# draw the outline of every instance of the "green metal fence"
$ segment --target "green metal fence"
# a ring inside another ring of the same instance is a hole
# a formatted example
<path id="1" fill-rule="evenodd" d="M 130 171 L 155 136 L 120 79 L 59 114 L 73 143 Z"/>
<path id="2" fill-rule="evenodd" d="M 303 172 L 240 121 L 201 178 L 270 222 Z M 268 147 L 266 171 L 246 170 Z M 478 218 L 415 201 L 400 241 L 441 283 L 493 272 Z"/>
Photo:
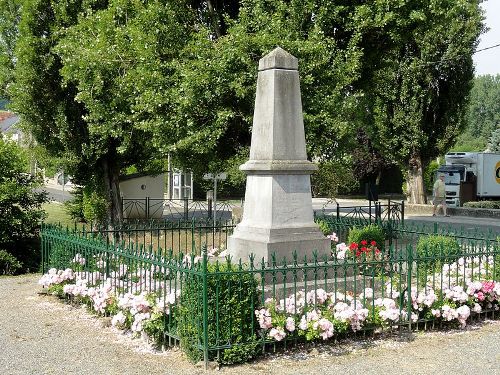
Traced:
<path id="1" fill-rule="evenodd" d="M 228 237 L 232 234 L 235 224 L 232 220 L 220 220 L 216 221 L 201 219 L 185 220 L 174 221 L 168 220 L 150 220 L 146 221 L 142 220 L 130 221 L 118 226 L 111 228 L 91 224 L 84 226 L 81 231 L 83 235 L 94 237 L 101 237 L 111 241 L 123 242 L 126 247 L 141 245 L 145 247 L 151 246 L 154 248 L 170 249 L 176 253 L 191 253 L 195 248 L 200 254 L 201 245 L 205 245 L 209 248 L 224 248 L 227 244 Z"/>
<path id="2" fill-rule="evenodd" d="M 144 292 L 170 301 L 169 314 L 164 315 L 161 341 L 166 345 L 182 345 L 193 360 L 215 360 L 230 364 L 234 359 L 245 360 L 259 352 L 278 349 L 306 341 L 317 335 L 324 338 L 332 333 L 314 327 L 311 322 L 321 322 L 318 317 L 332 317 L 345 313 L 348 327 L 340 325 L 332 328 L 333 336 L 339 338 L 353 332 L 370 333 L 377 329 L 410 329 L 425 328 L 447 323 L 443 318 L 437 319 L 423 303 L 419 305 L 418 298 L 436 293 L 436 301 L 443 300 L 448 292 L 458 288 L 466 289 L 471 281 L 500 281 L 500 247 L 492 233 L 449 232 L 439 227 L 431 233 L 447 234 L 459 240 L 459 247 L 452 252 L 443 247 L 436 249 L 416 248 L 413 242 L 414 237 L 428 234 L 416 227 L 390 227 L 395 240 L 380 251 L 342 257 L 336 252 L 330 257 L 321 258 L 314 254 L 310 258 L 298 259 L 291 248 L 290 259 L 272 259 L 268 262 L 252 258 L 232 264 L 229 258 L 211 257 L 206 246 L 214 246 L 213 237 L 220 235 L 225 239 L 233 225 L 229 223 L 208 228 L 191 222 L 190 233 L 211 233 L 191 241 L 188 255 L 178 249 L 166 249 L 157 241 L 145 247 L 135 236 L 148 236 L 155 231 L 168 229 L 157 227 L 144 228 L 130 227 L 131 235 L 122 227 L 119 234 L 115 231 L 73 231 L 54 226 L 44 226 L 41 233 L 43 269 L 71 267 L 92 286 L 107 279 L 118 297 Z M 330 222 L 344 240 L 350 227 L 363 223 L 335 219 Z M 497 316 L 498 302 L 484 306 L 476 315 Z M 172 232 L 187 230 L 184 224 L 171 225 Z M 395 306 L 378 305 L 387 301 Z M 389 318 L 381 322 L 385 312 L 384 308 Z"/>

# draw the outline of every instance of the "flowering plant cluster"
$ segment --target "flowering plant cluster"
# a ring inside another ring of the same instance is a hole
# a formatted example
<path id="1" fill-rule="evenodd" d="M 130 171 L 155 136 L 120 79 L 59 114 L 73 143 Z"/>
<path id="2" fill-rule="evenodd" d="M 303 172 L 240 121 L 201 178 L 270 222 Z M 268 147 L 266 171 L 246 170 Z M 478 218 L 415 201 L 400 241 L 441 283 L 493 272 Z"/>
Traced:
<path id="1" fill-rule="evenodd" d="M 423 290 L 411 292 L 411 310 L 408 317 L 406 302 L 408 298 L 407 293 L 400 293 L 393 285 L 395 280 L 388 280 L 383 297 L 376 298 L 373 289 L 367 288 L 357 296 L 352 293 L 329 293 L 322 289 L 318 289 L 307 292 L 300 291 L 281 300 L 267 299 L 264 306 L 254 311 L 262 334 L 271 339 L 281 341 L 287 337 L 301 336 L 308 340 L 321 339 L 325 340 L 350 330 L 356 332 L 364 327 L 374 329 L 391 325 L 398 325 L 401 321 L 439 320 L 443 322 L 456 323 L 463 327 L 472 313 L 480 313 L 485 309 L 500 310 L 500 282 L 488 281 L 468 281 L 466 289 L 458 285 L 451 285 L 439 290 L 426 286 Z M 401 300 L 404 305 L 400 305 Z"/>
<path id="2" fill-rule="evenodd" d="M 297 292 L 282 299 L 270 298 L 254 312 L 262 336 L 279 342 L 289 337 L 301 337 L 308 341 L 317 339 L 326 340 L 350 331 L 355 332 L 365 328 L 375 329 L 408 321 L 437 320 L 465 326 L 471 314 L 500 309 L 500 283 L 491 280 L 494 263 L 494 257 L 473 257 L 459 259 L 453 263 L 443 265 L 439 272 L 428 278 L 425 286 L 418 290 L 412 287 L 409 299 L 406 286 L 395 277 L 389 278 L 383 290 L 377 291 L 367 287 L 357 294 L 351 292 L 333 293 L 320 289 Z M 49 289 L 49 292 L 87 305 L 97 314 L 111 317 L 113 326 L 130 331 L 139 336 L 145 333 L 150 337 L 161 337 L 164 331 L 167 318 L 174 318 L 179 310 L 180 290 L 165 290 L 165 283 L 156 283 L 158 273 L 164 276 L 169 273 L 163 268 L 155 265 L 135 267 L 120 263 L 118 258 L 96 258 L 90 260 L 95 266 L 92 271 L 76 271 L 70 268 L 63 270 L 51 269 L 41 277 L 39 284 Z M 375 243 L 361 243 L 357 246 L 346 246 L 341 251 L 354 258 L 380 255 Z M 77 268 L 90 263 L 78 253 L 73 262 Z M 220 256 L 220 249 L 210 249 L 211 257 Z M 189 257 L 180 262 L 200 262 L 195 257 Z M 109 272 L 109 277 L 105 278 L 105 267 Z M 411 300 L 410 312 L 407 304 Z M 444 279 L 448 284 L 442 285 Z"/>
<path id="3" fill-rule="evenodd" d="M 349 258 L 357 260 L 365 259 L 368 260 L 381 259 L 381 252 L 377 245 L 376 241 L 372 241 L 362 240 L 358 243 L 357 242 L 353 242 L 347 245 L 343 242 L 338 244 L 339 239 L 336 233 L 334 231 L 332 234 L 327 236 L 332 242 L 334 246 L 333 257 L 336 259 L 344 259 Z"/>
<path id="4" fill-rule="evenodd" d="M 281 341 L 288 336 L 302 336 L 308 341 L 320 338 L 326 340 L 337 334 L 346 333 L 350 328 L 353 332 L 360 330 L 366 322 L 370 312 L 368 304 L 366 308 L 359 298 L 354 298 L 353 294 L 329 293 L 322 289 L 318 289 L 307 292 L 300 291 L 281 300 L 267 299 L 264 306 L 254 311 L 262 334 L 277 341 Z M 373 294 L 372 289 L 366 289 L 363 294 Z"/>
<path id="5" fill-rule="evenodd" d="M 381 251 L 378 249 L 376 241 L 370 241 L 370 243 L 366 240 L 361 240 L 359 244 L 354 242 L 349 245 L 349 249 L 352 255 L 358 259 L 363 258 L 369 260 L 376 259 L 380 259 Z"/>
<path id="6" fill-rule="evenodd" d="M 120 269 L 112 272 L 112 277 L 105 279 L 99 271 L 89 272 L 75 272 L 71 269 L 61 270 L 51 269 L 41 277 L 38 284 L 48 288 L 49 293 L 68 298 L 73 302 L 87 305 L 92 311 L 101 316 L 110 316 L 112 325 L 120 329 L 129 330 L 134 334 L 151 336 L 156 339 L 160 337 L 163 332 L 163 323 L 168 315 L 173 315 L 180 295 L 180 291 L 172 291 L 168 292 L 159 288 L 155 290 L 145 287 L 150 281 L 151 272 L 143 269 L 131 270 L 125 265 L 120 265 Z M 143 285 L 145 291 L 132 293 L 131 290 L 138 290 Z M 131 279 L 136 279 L 132 283 Z"/>

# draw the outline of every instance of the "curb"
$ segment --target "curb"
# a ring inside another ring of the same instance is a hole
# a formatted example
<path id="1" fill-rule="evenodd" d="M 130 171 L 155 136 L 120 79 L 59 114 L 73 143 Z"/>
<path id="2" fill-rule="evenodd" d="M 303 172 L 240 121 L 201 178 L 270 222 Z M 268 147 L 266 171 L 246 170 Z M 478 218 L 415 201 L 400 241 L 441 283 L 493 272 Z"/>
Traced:
<path id="1" fill-rule="evenodd" d="M 500 210 L 496 209 L 473 208 L 459 207 L 447 207 L 447 213 L 451 216 L 459 216 L 468 217 L 485 218 L 500 219 Z M 405 204 L 405 214 L 425 214 L 432 215 L 433 209 L 433 205 L 415 204 Z M 442 209 L 438 208 L 438 212 Z"/>

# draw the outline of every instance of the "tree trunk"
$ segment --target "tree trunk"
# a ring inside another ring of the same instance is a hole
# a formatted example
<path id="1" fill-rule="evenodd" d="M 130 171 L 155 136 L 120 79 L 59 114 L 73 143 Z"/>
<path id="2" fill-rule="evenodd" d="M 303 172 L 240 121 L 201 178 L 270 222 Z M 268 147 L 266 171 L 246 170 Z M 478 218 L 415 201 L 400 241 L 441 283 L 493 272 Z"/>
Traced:
<path id="1" fill-rule="evenodd" d="M 408 198 L 408 203 L 417 204 L 427 204 L 427 199 L 424 187 L 423 172 L 422 163 L 420 155 L 417 153 L 413 154 L 409 161 L 408 166 L 407 176 Z"/>
<path id="2" fill-rule="evenodd" d="M 116 165 L 112 160 L 112 158 L 105 158 L 102 163 L 103 169 L 103 175 L 106 197 L 108 202 L 107 209 L 108 226 L 112 227 L 119 225 L 123 222 L 123 214 L 119 183 L 119 170 Z"/>
<path id="3" fill-rule="evenodd" d="M 217 39 L 221 37 L 222 33 L 219 24 L 219 19 L 217 13 L 217 12 L 214 8 L 211 0 L 207 0 L 207 4 L 210 18 L 216 34 Z"/>

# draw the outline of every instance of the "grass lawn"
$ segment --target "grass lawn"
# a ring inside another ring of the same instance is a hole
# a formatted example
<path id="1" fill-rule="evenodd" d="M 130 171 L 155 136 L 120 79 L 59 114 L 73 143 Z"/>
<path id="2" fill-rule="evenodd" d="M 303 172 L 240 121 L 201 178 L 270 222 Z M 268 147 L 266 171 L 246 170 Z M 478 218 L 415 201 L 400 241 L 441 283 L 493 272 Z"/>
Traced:
<path id="1" fill-rule="evenodd" d="M 47 217 L 45 218 L 44 223 L 52 224 L 59 223 L 64 226 L 74 227 L 74 222 L 71 218 L 66 211 L 65 207 L 62 203 L 54 202 L 46 203 L 41 207 L 45 210 L 46 214 L 47 212 Z"/>

